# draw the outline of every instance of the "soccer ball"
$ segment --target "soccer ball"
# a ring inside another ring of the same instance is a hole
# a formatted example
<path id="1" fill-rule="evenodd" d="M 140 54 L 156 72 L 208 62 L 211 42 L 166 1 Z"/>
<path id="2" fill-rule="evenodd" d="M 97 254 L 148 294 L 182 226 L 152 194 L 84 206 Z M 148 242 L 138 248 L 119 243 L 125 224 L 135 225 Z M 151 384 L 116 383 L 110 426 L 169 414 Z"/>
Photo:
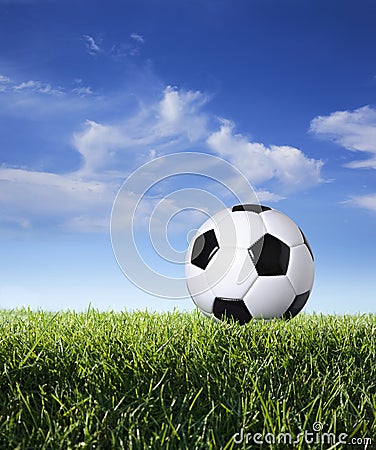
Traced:
<path id="1" fill-rule="evenodd" d="M 300 228 L 288 217 L 282 213 L 266 206 L 247 204 L 223 210 L 208 219 L 198 230 L 190 243 L 187 253 L 185 269 L 187 288 L 195 304 L 204 315 L 219 320 L 232 318 L 242 324 L 247 323 L 252 317 L 265 319 L 280 318 L 292 318 L 300 312 L 306 303 L 312 289 L 314 277 L 314 257 L 308 242 Z"/>

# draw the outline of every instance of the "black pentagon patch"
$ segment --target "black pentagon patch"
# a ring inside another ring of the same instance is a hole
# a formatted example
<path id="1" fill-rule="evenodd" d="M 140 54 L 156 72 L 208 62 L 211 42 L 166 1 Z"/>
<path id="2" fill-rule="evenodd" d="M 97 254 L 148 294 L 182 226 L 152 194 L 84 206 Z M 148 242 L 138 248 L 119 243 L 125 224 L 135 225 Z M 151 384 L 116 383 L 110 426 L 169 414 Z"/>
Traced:
<path id="1" fill-rule="evenodd" d="M 290 247 L 274 236 L 267 234 L 264 237 L 251 246 L 249 250 L 250 255 L 254 262 L 258 275 L 265 276 L 286 275 L 289 263 L 290 253 Z"/>
<path id="2" fill-rule="evenodd" d="M 229 319 L 233 319 L 238 322 L 242 325 L 250 321 L 252 317 L 250 313 L 243 300 L 241 299 L 228 298 L 216 297 L 214 303 L 213 308 L 213 312 L 215 317 L 221 320 Z"/>
<path id="3" fill-rule="evenodd" d="M 266 206 L 254 204 L 245 204 L 243 205 L 237 205 L 232 208 L 232 212 L 243 211 L 247 211 L 257 213 L 259 214 L 264 211 L 271 210 L 271 208 Z"/>
<path id="4" fill-rule="evenodd" d="M 192 252 L 191 263 L 204 270 L 207 266 L 214 255 L 219 249 L 219 245 L 214 231 L 215 230 L 211 229 L 202 234 L 203 235 L 198 236 L 193 246 Z"/>
<path id="5" fill-rule="evenodd" d="M 308 291 L 304 293 L 296 296 L 294 300 L 288 309 L 282 316 L 282 318 L 286 319 L 290 319 L 294 317 L 302 310 L 306 303 L 309 297 L 310 293 L 310 291 Z"/>
<path id="6" fill-rule="evenodd" d="M 299 229 L 301 233 L 305 244 L 311 255 L 313 260 L 314 260 L 314 256 L 311 248 L 302 230 L 299 227 Z"/>

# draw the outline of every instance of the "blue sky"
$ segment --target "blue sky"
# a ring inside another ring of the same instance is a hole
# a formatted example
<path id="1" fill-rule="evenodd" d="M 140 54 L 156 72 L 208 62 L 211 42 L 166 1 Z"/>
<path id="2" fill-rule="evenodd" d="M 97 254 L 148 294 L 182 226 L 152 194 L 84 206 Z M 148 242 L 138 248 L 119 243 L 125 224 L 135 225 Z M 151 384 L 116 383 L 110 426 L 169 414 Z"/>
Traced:
<path id="1" fill-rule="evenodd" d="M 155 298 L 132 285 L 119 269 L 112 251 L 109 226 L 112 204 L 122 183 L 138 166 L 174 152 L 201 152 L 220 157 L 242 170 L 263 202 L 282 211 L 294 219 L 307 235 L 316 257 L 315 287 L 305 310 L 342 313 L 375 311 L 376 191 L 376 58 L 375 3 L 370 1 L 314 2 L 284 1 L 166 1 L 116 1 L 0 0 L 0 240 L 1 244 L 0 307 L 26 306 L 50 309 L 68 308 L 85 309 L 89 303 L 101 309 L 144 308 L 166 310 L 173 308 L 193 309 L 192 301 Z M 142 233 L 156 203 L 176 190 L 199 187 L 221 196 L 220 189 L 201 179 L 183 175 L 157 185 L 147 195 L 136 226 L 142 243 Z M 170 241 L 182 252 L 188 230 L 199 226 L 204 217 L 185 211 L 172 223 Z M 146 244 L 142 256 L 152 264 L 159 264 Z M 179 205 L 173 197 L 163 205 L 174 212 Z M 172 264 L 167 273 L 178 273 L 181 268 Z"/>

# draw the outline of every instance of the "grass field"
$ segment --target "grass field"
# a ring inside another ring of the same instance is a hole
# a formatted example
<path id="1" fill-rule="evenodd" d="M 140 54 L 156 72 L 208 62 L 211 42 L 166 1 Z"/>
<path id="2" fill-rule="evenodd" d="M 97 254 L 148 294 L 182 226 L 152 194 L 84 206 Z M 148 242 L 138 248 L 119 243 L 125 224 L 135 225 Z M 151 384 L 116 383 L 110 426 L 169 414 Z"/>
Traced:
<path id="1" fill-rule="evenodd" d="M 90 310 L 84 313 L 62 312 L 56 314 L 19 310 L 0 312 L 0 449 L 67 449 L 71 448 L 156 449 L 306 448 L 315 449 L 344 448 L 376 448 L 376 315 L 346 316 L 301 315 L 290 321 L 252 322 L 243 327 L 233 323 L 216 324 L 196 313 L 106 313 Z M 333 447 L 331 433 L 349 443 Z M 289 443 L 289 433 L 298 443 Z"/>

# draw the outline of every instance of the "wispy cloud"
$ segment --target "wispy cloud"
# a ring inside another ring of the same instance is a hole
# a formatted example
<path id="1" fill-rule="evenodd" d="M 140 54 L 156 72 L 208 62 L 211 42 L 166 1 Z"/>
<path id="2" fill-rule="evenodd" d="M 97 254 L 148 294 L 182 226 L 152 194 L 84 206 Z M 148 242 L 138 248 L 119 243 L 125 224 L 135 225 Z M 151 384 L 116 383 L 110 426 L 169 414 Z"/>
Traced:
<path id="1" fill-rule="evenodd" d="M 85 43 L 86 49 L 89 54 L 94 56 L 95 55 L 102 52 L 102 49 L 98 41 L 97 41 L 91 36 L 86 34 L 82 36 Z"/>
<path id="2" fill-rule="evenodd" d="M 211 130 L 214 117 L 204 109 L 210 97 L 199 91 L 184 90 L 168 86 L 163 91 L 158 101 L 142 105 L 136 113 L 107 123 L 91 120 L 87 120 L 82 130 L 73 134 L 72 143 L 83 161 L 79 169 L 63 174 L 40 172 L 3 166 L 0 170 L 0 206 L 4 212 L 3 221 L 10 221 L 19 226 L 47 221 L 61 227 L 85 232 L 107 230 L 112 203 L 118 189 L 126 176 L 140 164 L 160 155 L 184 150 L 199 149 L 208 150 L 228 160 L 245 173 L 258 190 L 261 201 L 279 201 L 284 192 L 275 193 L 265 185 L 274 178 L 286 187 L 290 185 L 294 191 L 319 184 L 322 161 L 310 159 L 296 148 L 285 146 L 273 146 L 269 148 L 260 143 L 249 142 L 244 136 L 234 133 L 235 125 L 228 121 L 223 121 L 219 130 Z M 25 82 L 24 86 L 17 91 L 38 88 L 41 86 Z M 155 199 L 150 199 L 151 205 Z M 75 94 L 78 99 L 78 90 Z"/>
<path id="3" fill-rule="evenodd" d="M 83 131 L 74 135 L 74 144 L 85 160 L 83 170 L 87 173 L 91 173 L 106 170 L 118 170 L 129 165 L 129 159 L 131 155 L 140 155 L 161 154 L 173 151 L 180 151 L 188 149 L 194 144 L 205 139 L 208 133 L 207 126 L 208 117 L 202 110 L 203 105 L 208 101 L 207 96 L 198 91 L 191 91 L 179 90 L 169 86 L 164 90 L 161 100 L 157 103 L 142 107 L 135 116 L 112 123 L 100 123 L 91 120 L 87 120 Z"/>
<path id="4" fill-rule="evenodd" d="M 210 148 L 223 157 L 227 159 L 242 170 L 249 178 L 254 185 L 259 186 L 269 181 L 274 180 L 278 182 L 285 192 L 295 191 L 314 186 L 322 182 L 321 173 L 321 169 L 323 165 L 322 161 L 309 158 L 299 149 L 289 146 L 281 146 L 273 145 L 268 147 L 261 143 L 249 141 L 244 135 L 234 133 L 234 124 L 227 120 L 222 120 L 220 130 L 215 132 L 210 135 L 207 142 Z"/>
<path id="5" fill-rule="evenodd" d="M 0 203 L 3 213 L 2 224 L 11 223 L 20 227 L 29 226 L 38 223 L 48 222 L 63 228 L 78 231 L 107 231 L 112 204 L 117 191 L 127 175 L 141 162 L 145 162 L 156 152 L 160 154 L 167 151 L 183 149 L 202 138 L 205 131 L 206 116 L 198 110 L 206 97 L 201 93 L 167 88 L 164 92 L 160 101 L 141 108 L 138 114 L 107 124 L 88 120 L 83 130 L 73 135 L 73 144 L 84 162 L 79 169 L 68 173 L 61 174 L 1 166 L 0 171 Z"/>
<path id="6" fill-rule="evenodd" d="M 8 89 L 8 85 L 12 82 L 11 79 L 5 76 L 0 74 L 0 92 L 4 92 Z"/>
<path id="7" fill-rule="evenodd" d="M 50 84 L 41 82 L 42 81 L 28 80 L 30 81 L 25 81 L 12 87 L 14 91 L 23 91 L 28 90 L 32 92 L 35 92 L 43 94 L 52 95 L 64 95 L 64 90 L 59 87 L 52 87 Z"/>
<path id="8" fill-rule="evenodd" d="M 134 40 L 139 43 L 143 44 L 145 41 L 144 37 L 141 35 L 137 33 L 132 33 L 130 36 L 130 38 Z"/>
<path id="9" fill-rule="evenodd" d="M 83 97 L 93 95 L 93 90 L 88 86 L 82 86 L 72 89 L 72 93 L 76 94 Z"/>
<path id="10" fill-rule="evenodd" d="M 84 97 L 94 95 L 94 93 L 91 87 L 82 85 L 82 80 L 75 81 L 76 87 L 72 89 L 70 87 L 54 86 L 48 83 L 38 80 L 30 80 L 17 82 L 10 78 L 4 75 L 0 75 L 0 93 L 5 94 L 10 92 L 28 95 L 30 94 L 39 95 L 44 95 L 61 98 L 65 96 L 66 97 L 73 94 L 75 96 Z"/>
<path id="11" fill-rule="evenodd" d="M 310 127 L 310 131 L 320 138 L 332 141 L 350 151 L 362 153 L 369 156 L 369 159 L 356 160 L 352 161 L 345 166 L 352 169 L 367 168 L 376 169 L 376 109 L 369 106 L 365 106 L 351 111 L 347 110 L 334 112 L 327 116 L 318 116 L 311 121 Z"/>
<path id="12" fill-rule="evenodd" d="M 376 212 L 376 193 L 371 194 L 359 196 L 351 196 L 349 200 L 344 201 L 343 203 L 346 203 L 356 207 L 369 210 L 373 212 Z"/>
<path id="13" fill-rule="evenodd" d="M 15 169 L 3 167 L 0 171 L 0 203 L 3 211 L 1 223 L 12 223 L 23 227 L 48 221 L 56 226 L 64 226 L 66 222 L 72 223 L 76 219 L 83 216 L 90 217 L 94 223 L 98 224 L 98 218 L 101 220 L 109 215 L 111 202 L 113 198 L 114 186 L 108 181 L 104 183 L 97 180 L 86 180 L 81 178 L 79 172 L 62 175 L 45 172 L 38 172 L 21 169 Z"/>
<path id="14" fill-rule="evenodd" d="M 120 42 L 109 42 L 102 39 L 95 38 L 92 36 L 86 34 L 82 36 L 87 53 L 92 56 L 96 56 L 101 55 L 118 61 L 122 61 L 128 57 L 133 57 L 139 54 L 143 45 L 145 44 L 145 38 L 140 34 L 136 33 L 132 33 L 127 40 Z"/>
<path id="15" fill-rule="evenodd" d="M 0 74 L 0 84 L 6 84 L 11 83 L 12 80 L 8 77 L 4 76 L 5 75 Z"/>
<path id="16" fill-rule="evenodd" d="M 336 111 L 326 116 L 318 116 L 311 121 L 310 127 L 310 131 L 315 134 L 318 138 L 329 140 L 350 151 L 365 155 L 365 159 L 357 159 L 345 164 L 345 167 L 352 169 L 376 169 L 376 109 L 370 106 L 366 106 L 353 110 Z M 372 211 L 376 211 L 376 193 L 371 193 L 367 195 L 353 195 L 343 203 Z"/>

